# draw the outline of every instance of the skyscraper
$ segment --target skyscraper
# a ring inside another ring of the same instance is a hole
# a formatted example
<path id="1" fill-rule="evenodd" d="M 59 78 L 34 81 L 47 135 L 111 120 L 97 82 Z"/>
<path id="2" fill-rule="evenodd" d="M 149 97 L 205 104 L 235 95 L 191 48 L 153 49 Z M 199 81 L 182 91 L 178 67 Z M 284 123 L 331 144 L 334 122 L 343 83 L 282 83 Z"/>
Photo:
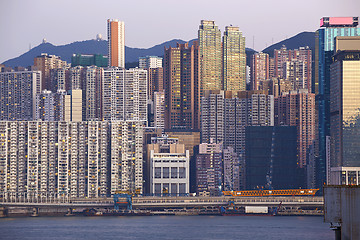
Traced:
<path id="1" fill-rule="evenodd" d="M 222 177 L 222 144 L 218 144 L 210 142 L 211 143 L 203 143 L 199 145 L 199 153 L 196 157 L 196 183 L 197 193 L 206 192 L 210 193 L 210 196 L 217 196 L 221 195 Z"/>
<path id="2" fill-rule="evenodd" d="M 165 127 L 166 129 L 181 127 L 189 129 L 198 129 L 199 123 L 199 105 L 200 101 L 199 94 L 198 47 L 197 42 L 194 43 L 190 48 L 188 43 L 182 44 L 178 44 L 176 48 L 165 48 L 164 57 L 164 85 L 166 106 L 165 119 Z"/>
<path id="3" fill-rule="evenodd" d="M 286 126 L 250 126 L 246 128 L 246 189 L 252 190 L 255 189 L 287 189 L 298 188 L 296 175 L 297 161 L 297 148 L 296 139 L 297 141 L 296 127 Z"/>
<path id="4" fill-rule="evenodd" d="M 66 61 L 62 61 L 59 56 L 51 55 L 46 54 L 46 53 L 41 54 L 41 55 L 34 58 L 34 69 L 40 71 L 41 71 L 42 75 L 41 76 L 41 89 L 40 91 L 47 89 L 48 90 L 52 89 L 51 77 L 50 72 L 51 69 L 63 68 L 64 67 L 69 67 L 69 66 Z"/>
<path id="5" fill-rule="evenodd" d="M 269 55 L 265 53 L 260 52 L 253 55 L 252 54 L 251 65 L 251 83 L 251 90 L 260 90 L 260 84 L 261 82 L 269 79 Z"/>
<path id="6" fill-rule="evenodd" d="M 309 93 L 307 89 L 302 89 L 297 91 L 291 91 L 287 93 L 282 93 L 282 95 L 275 99 L 275 117 L 276 125 L 297 126 L 297 138 L 298 160 L 298 166 L 303 169 L 306 165 L 307 154 L 309 146 L 312 145 L 315 138 L 315 94 Z"/>
<path id="7" fill-rule="evenodd" d="M 131 193 L 143 194 L 143 121 L 112 121 L 111 126 L 111 154 L 110 167 L 111 171 L 110 182 L 110 193 L 114 194 L 119 191 L 127 191 Z"/>
<path id="8" fill-rule="evenodd" d="M 332 62 L 332 56 L 334 53 L 334 39 L 338 36 L 360 36 L 360 28 L 357 28 L 358 24 L 358 17 L 323 17 L 320 22 L 320 26 L 321 28 L 316 31 L 315 54 L 315 78 L 313 84 L 313 91 L 316 95 L 316 107 L 318 123 L 318 130 L 316 134 L 316 141 L 315 154 L 317 158 L 316 165 L 318 179 L 317 182 L 318 187 L 323 185 L 326 180 L 326 151 L 327 153 L 326 144 L 326 137 L 330 135 L 330 66 Z"/>
<path id="9" fill-rule="evenodd" d="M 360 167 L 360 83 L 360 48 L 358 48 L 359 50 L 351 50 L 339 51 L 334 57 L 334 61 L 330 67 L 330 122 L 331 144 L 330 167 Z M 358 38 L 359 44 L 360 45 L 360 38 Z"/>
<path id="10" fill-rule="evenodd" d="M 103 93 L 102 89 L 103 69 L 95 66 L 90 66 L 92 67 L 87 67 L 86 72 L 86 77 L 84 85 L 85 98 L 83 102 L 85 107 L 84 112 L 85 114 L 84 119 L 88 121 L 101 120 L 102 118 L 102 93 Z"/>
<path id="11" fill-rule="evenodd" d="M 6 120 L 10 121 L 17 120 L 32 120 L 36 118 L 36 95 L 41 93 L 41 71 L 21 71 L 19 72 L 0 72 L 0 120 Z"/>
<path id="12" fill-rule="evenodd" d="M 223 84 L 222 89 L 232 91 L 242 91 L 246 90 L 246 77 L 245 73 L 246 69 L 245 41 L 245 37 L 242 36 L 242 32 L 240 32 L 238 27 L 226 26 L 223 38 L 223 47 L 222 45 L 223 53 L 222 82 Z"/>
<path id="13" fill-rule="evenodd" d="M 125 68 L 125 31 L 124 22 L 120 21 L 116 19 L 107 19 L 108 29 L 108 66 L 111 67 L 116 67 Z"/>
<path id="14" fill-rule="evenodd" d="M 115 67 L 104 70 L 104 75 L 102 89 L 102 114 L 103 120 L 109 120 L 114 121 L 118 120 L 125 121 L 143 121 L 145 124 L 147 120 L 147 71 L 143 69 L 131 69 L 127 70 Z"/>
<path id="15" fill-rule="evenodd" d="M 201 23 L 198 32 L 199 49 L 200 67 L 200 92 L 203 97 L 203 90 L 222 90 L 222 57 L 221 36 L 221 32 L 217 25 L 216 26 L 214 21 L 201 20 Z"/>

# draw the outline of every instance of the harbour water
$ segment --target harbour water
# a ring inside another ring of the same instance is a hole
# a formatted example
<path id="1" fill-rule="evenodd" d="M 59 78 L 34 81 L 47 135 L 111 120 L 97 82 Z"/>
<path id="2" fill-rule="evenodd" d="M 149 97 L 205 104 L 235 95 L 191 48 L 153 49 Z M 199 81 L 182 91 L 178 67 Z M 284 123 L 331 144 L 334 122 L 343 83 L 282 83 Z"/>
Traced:
<path id="1" fill-rule="evenodd" d="M 0 219 L 0 240 L 14 239 L 61 240 L 85 239 L 89 240 L 96 239 L 245 239 L 249 239 L 253 240 L 258 239 L 274 240 L 281 239 L 301 240 L 305 239 L 324 240 L 334 239 L 334 233 L 330 229 L 328 224 L 323 222 L 323 217 L 281 216 L 274 217 L 268 216 L 148 216 L 140 217 L 40 217 L 8 218 Z"/>

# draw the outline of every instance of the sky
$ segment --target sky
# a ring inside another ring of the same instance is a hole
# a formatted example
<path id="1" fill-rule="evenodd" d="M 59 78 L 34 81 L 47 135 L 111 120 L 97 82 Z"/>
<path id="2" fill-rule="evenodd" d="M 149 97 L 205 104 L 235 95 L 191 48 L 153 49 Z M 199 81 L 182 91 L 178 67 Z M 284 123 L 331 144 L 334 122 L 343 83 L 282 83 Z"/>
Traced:
<path id="1" fill-rule="evenodd" d="M 172 39 L 181 39 L 186 41 L 196 38 L 199 25 L 201 20 L 214 20 L 223 33 L 227 25 L 238 26 L 246 38 L 246 46 L 259 51 L 272 44 L 293 36 L 304 31 L 314 31 L 318 29 L 320 18 L 326 16 L 360 16 L 360 0 L 247 0 L 184 0 L 180 1 L 168 0 L 79 0 L 0 0 L 0 63 L 20 55 L 41 43 L 44 37 L 49 42 L 55 45 L 62 45 L 77 41 L 94 39 L 98 33 L 102 34 L 103 38 L 107 39 L 107 19 L 118 19 L 125 22 L 125 45 L 131 47 L 148 48 Z"/>

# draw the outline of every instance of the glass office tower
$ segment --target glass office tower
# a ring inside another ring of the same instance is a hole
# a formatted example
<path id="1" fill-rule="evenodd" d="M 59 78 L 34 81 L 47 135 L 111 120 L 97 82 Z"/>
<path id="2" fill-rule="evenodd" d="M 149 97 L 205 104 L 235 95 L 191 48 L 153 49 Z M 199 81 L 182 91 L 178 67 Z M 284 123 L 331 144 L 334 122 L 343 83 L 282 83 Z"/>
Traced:
<path id="1" fill-rule="evenodd" d="M 317 142 L 315 149 L 316 153 L 316 172 L 317 178 L 316 183 L 317 187 L 321 187 L 326 182 L 326 156 L 328 151 L 325 137 L 330 136 L 330 66 L 332 62 L 332 57 L 334 54 L 334 42 L 336 36 L 360 36 L 360 28 L 357 28 L 358 22 L 358 17 L 323 17 L 320 22 L 320 29 L 316 31 L 315 42 L 315 76 L 312 88 L 316 96 L 316 107 L 318 123 L 318 129 L 316 138 Z"/>

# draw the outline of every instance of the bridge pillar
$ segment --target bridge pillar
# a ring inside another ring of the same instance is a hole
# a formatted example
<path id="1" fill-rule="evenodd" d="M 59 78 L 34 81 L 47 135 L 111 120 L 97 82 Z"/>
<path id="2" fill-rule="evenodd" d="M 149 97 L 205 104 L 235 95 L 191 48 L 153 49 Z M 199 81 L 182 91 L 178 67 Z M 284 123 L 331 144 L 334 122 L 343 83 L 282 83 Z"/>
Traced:
<path id="1" fill-rule="evenodd" d="M 3 218 L 8 216 L 8 208 L 4 207 L 0 207 L 0 218 Z"/>
<path id="2" fill-rule="evenodd" d="M 32 217 L 36 217 L 39 216 L 39 208 L 35 207 L 33 207 L 32 210 L 32 214 L 31 215 Z"/>

